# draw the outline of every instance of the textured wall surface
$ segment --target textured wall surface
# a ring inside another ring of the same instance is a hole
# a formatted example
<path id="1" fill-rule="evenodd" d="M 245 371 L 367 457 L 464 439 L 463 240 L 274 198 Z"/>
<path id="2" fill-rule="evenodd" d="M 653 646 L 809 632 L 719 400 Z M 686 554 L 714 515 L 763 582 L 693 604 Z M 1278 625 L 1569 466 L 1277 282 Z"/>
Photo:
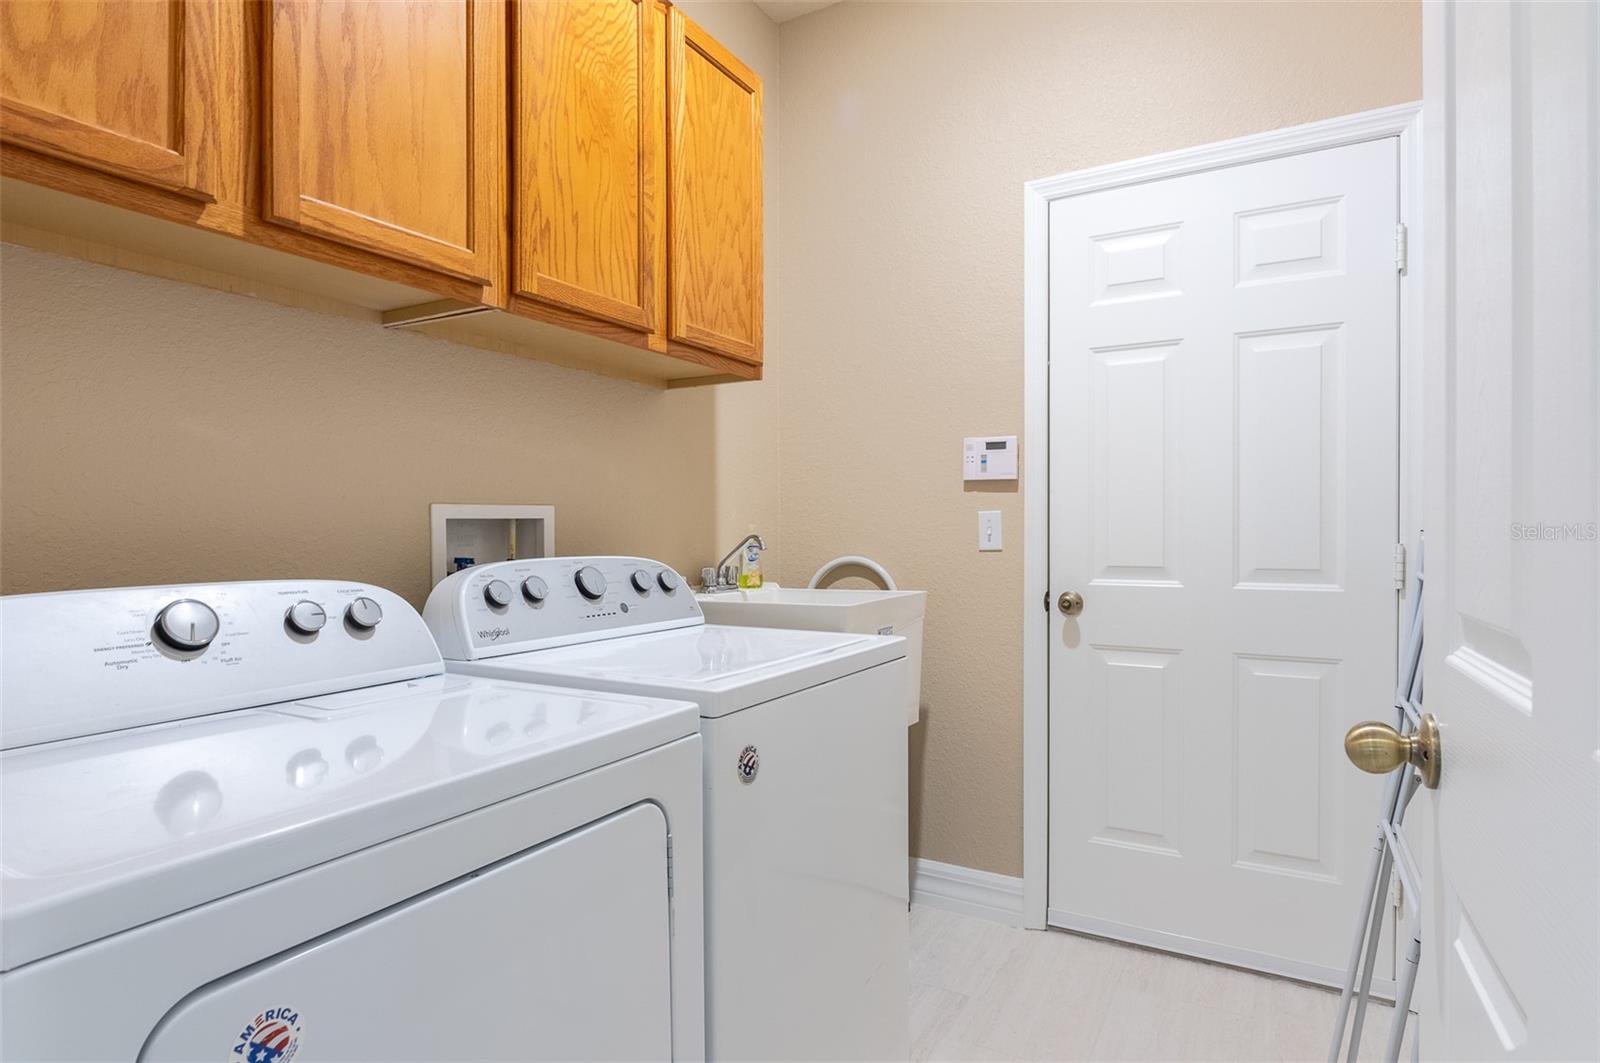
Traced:
<path id="1" fill-rule="evenodd" d="M 783 244 L 782 574 L 795 581 L 837 553 L 865 553 L 885 563 L 902 586 L 928 589 L 922 724 L 913 731 L 913 852 L 924 857 L 1016 875 L 1021 871 L 1021 498 L 1014 488 L 965 490 L 959 475 L 960 439 L 969 434 L 1020 434 L 1022 419 L 1022 184 L 1030 179 L 1419 98 L 1420 12 L 1416 4 L 844 3 L 782 25 Z M 991 507 L 1003 511 L 1007 550 L 976 552 L 976 511 Z"/>
<path id="2" fill-rule="evenodd" d="M 420 605 L 429 591 L 430 502 L 549 503 L 557 507 L 558 549 L 566 553 L 636 552 L 659 557 L 692 574 L 716 558 L 746 526 L 777 527 L 777 383 L 778 28 L 752 3 L 690 2 L 683 9 L 762 74 L 766 90 L 767 378 L 761 382 L 669 392 L 252 299 L 7 245 L 0 257 L 0 591 L 7 593 L 156 582 L 305 576 L 362 579 L 390 587 Z"/>
<path id="3" fill-rule="evenodd" d="M 902 585 L 929 589 L 923 724 L 913 730 L 913 848 L 919 855 L 1015 875 L 1021 868 L 1021 501 L 1014 489 L 964 490 L 957 471 L 961 436 L 1021 432 L 1021 184 L 1028 179 L 1415 98 L 1420 94 L 1419 12 L 1415 4 L 841 4 L 776 27 L 752 4 L 688 0 L 681 6 L 763 75 L 766 90 L 767 380 L 669 393 L 10 246 L 0 256 L 0 591 L 9 592 L 174 580 L 338 576 L 384 583 L 420 603 L 428 588 L 427 504 L 438 500 L 554 503 L 562 552 L 640 551 L 695 573 L 752 526 L 770 537 L 772 574 L 794 584 L 837 553 L 867 553 L 888 565 Z M 1008 550 L 976 553 L 976 510 L 1003 511 Z"/>

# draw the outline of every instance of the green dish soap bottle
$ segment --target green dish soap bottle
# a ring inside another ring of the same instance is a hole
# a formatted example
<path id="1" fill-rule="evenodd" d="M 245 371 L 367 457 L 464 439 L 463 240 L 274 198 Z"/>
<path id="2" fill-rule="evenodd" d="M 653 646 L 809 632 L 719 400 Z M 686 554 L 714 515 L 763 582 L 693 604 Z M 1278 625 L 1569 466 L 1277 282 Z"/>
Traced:
<path id="1" fill-rule="evenodd" d="M 738 586 L 742 589 L 759 589 L 763 584 L 763 578 L 760 566 L 760 559 L 761 547 L 752 541 L 747 544 L 738 579 Z"/>

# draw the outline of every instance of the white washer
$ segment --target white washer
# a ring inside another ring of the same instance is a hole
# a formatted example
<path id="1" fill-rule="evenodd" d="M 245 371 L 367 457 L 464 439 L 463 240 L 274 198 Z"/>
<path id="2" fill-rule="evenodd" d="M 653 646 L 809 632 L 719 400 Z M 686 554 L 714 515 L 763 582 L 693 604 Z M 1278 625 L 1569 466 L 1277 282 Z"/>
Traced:
<path id="1" fill-rule="evenodd" d="M 4 711 L 0 759 L 0 1058 L 20 1060 L 471 1060 L 698 1058 L 704 1054 L 700 743 L 693 704 L 447 675 L 422 618 L 399 596 L 362 584 L 310 581 L 156 587 L 0 598 Z"/>
<path id="2" fill-rule="evenodd" d="M 699 706 L 705 763 L 707 1048 L 713 1059 L 894 1059 L 908 1054 L 907 809 L 904 708 L 905 644 L 903 638 L 707 625 L 692 592 L 672 568 L 640 557 L 540 558 L 483 565 L 454 574 L 436 586 L 423 611 L 452 672 L 695 701 Z"/>

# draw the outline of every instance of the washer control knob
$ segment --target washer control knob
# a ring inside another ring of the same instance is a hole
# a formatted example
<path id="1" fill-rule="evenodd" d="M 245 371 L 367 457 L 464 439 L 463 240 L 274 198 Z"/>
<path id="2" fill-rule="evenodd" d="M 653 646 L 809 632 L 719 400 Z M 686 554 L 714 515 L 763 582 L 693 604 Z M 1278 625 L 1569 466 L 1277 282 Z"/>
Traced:
<path id="1" fill-rule="evenodd" d="M 585 598 L 592 601 L 601 599 L 605 594 L 607 587 L 607 582 L 600 570 L 592 566 L 584 566 L 575 573 L 575 584 L 581 595 Z"/>
<path id="2" fill-rule="evenodd" d="M 203 602 L 193 599 L 180 599 L 166 605 L 157 616 L 154 627 L 157 636 L 170 647 L 182 651 L 197 651 L 205 649 L 218 634 L 220 623 L 217 613 Z"/>
<path id="3" fill-rule="evenodd" d="M 484 586 L 483 595 L 487 603 L 494 607 L 503 608 L 508 606 L 512 600 L 513 593 L 509 584 L 499 579 L 492 579 Z"/>
<path id="4" fill-rule="evenodd" d="M 308 600 L 301 600 L 294 603 L 287 611 L 285 619 L 286 623 L 293 631 L 302 635 L 314 635 L 323 628 L 328 617 L 322 606 L 316 602 Z"/>
<path id="5" fill-rule="evenodd" d="M 530 603 L 537 604 L 542 603 L 548 595 L 548 587 L 545 580 L 535 574 L 526 578 L 522 584 L 522 591 L 525 597 Z"/>
<path id="6" fill-rule="evenodd" d="M 673 592 L 681 585 L 681 581 L 677 574 L 671 569 L 661 569 L 656 575 L 657 583 L 664 592 Z"/>
<path id="7" fill-rule="evenodd" d="M 382 621 L 382 611 L 377 601 L 369 597 L 363 596 L 353 600 L 347 608 L 345 616 L 350 625 L 361 630 L 372 630 Z"/>
<path id="8" fill-rule="evenodd" d="M 635 570 L 630 577 L 630 581 L 634 589 L 640 594 L 645 594 L 650 590 L 652 582 L 648 573 L 643 570 Z"/>

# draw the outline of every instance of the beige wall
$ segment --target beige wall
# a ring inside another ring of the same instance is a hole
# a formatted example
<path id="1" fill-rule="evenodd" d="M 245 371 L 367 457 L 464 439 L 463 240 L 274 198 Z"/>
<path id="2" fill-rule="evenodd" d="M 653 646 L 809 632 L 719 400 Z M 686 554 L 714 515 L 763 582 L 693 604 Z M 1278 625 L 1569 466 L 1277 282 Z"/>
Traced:
<path id="1" fill-rule="evenodd" d="M 1156 4 L 845 3 L 782 25 L 783 295 L 780 310 L 786 365 L 782 400 L 782 577 L 798 581 L 831 555 L 860 552 L 886 563 L 902 586 L 929 588 L 921 726 L 913 732 L 913 852 L 925 857 L 1011 874 L 1021 871 L 1021 497 L 1016 491 L 964 491 L 958 468 L 960 438 L 969 434 L 1021 434 L 1022 182 L 1031 179 L 1420 97 L 1420 13 L 1416 4 Z M 1003 511 L 1007 549 L 997 555 L 976 553 L 976 511 L 989 507 Z"/>
<path id="2" fill-rule="evenodd" d="M 428 504 L 439 501 L 555 504 L 562 552 L 639 552 L 696 573 L 748 526 L 775 527 L 778 516 L 777 386 L 781 324 L 774 313 L 780 272 L 775 216 L 767 224 L 767 378 L 763 382 L 668 392 L 283 306 L 7 245 L 0 254 L 0 592 L 159 582 L 303 576 L 352 578 L 385 584 L 421 605 L 429 588 Z M 766 201 L 776 215 L 779 131 L 778 28 L 751 3 L 697 3 L 681 6 L 763 76 L 767 102 Z"/>
<path id="3" fill-rule="evenodd" d="M 175 580 L 337 575 L 387 584 L 420 604 L 428 588 L 427 504 L 438 500 L 554 503 L 561 551 L 652 553 L 692 573 L 753 526 L 769 536 L 771 572 L 791 584 L 837 553 L 864 552 L 886 563 L 903 585 L 930 588 L 923 724 L 913 731 L 913 848 L 919 855 L 1015 875 L 1021 868 L 1020 497 L 1013 491 L 964 491 L 956 466 L 963 434 L 1021 432 L 1021 185 L 1026 179 L 1414 98 L 1420 94 L 1419 12 L 1414 5 L 842 4 L 776 27 L 751 4 L 693 0 L 682 7 L 761 73 L 766 85 L 767 380 L 671 393 L 10 246 L 0 256 L 0 590 L 7 592 Z M 1008 550 L 976 553 L 976 510 L 1003 510 Z"/>

